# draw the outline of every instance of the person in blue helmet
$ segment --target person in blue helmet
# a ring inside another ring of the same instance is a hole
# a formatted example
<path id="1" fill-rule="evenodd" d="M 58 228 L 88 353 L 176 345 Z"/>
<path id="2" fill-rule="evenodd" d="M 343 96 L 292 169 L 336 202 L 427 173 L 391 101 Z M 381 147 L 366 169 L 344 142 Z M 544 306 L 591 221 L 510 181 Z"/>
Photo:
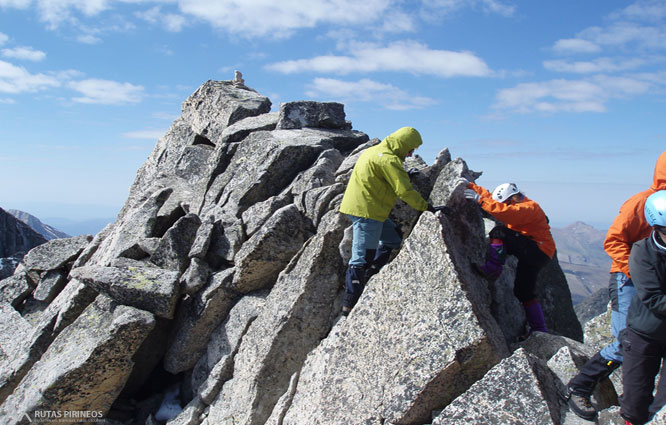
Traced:
<path id="1" fill-rule="evenodd" d="M 648 197 L 645 204 L 644 215 L 652 230 L 649 236 L 633 245 L 629 260 L 629 267 L 636 291 L 627 312 L 626 327 L 621 336 L 623 356 L 623 393 L 620 398 L 621 415 L 629 425 L 642 425 L 649 421 L 666 403 L 666 380 L 661 365 L 666 359 L 666 190 L 661 190 Z M 656 394 L 653 396 L 655 379 L 661 368 L 661 373 Z"/>
<path id="2" fill-rule="evenodd" d="M 663 152 L 658 158 L 655 166 L 652 183 L 648 189 L 635 194 L 625 202 L 608 230 L 603 248 L 612 260 L 608 290 L 611 303 L 611 331 L 615 340 L 600 350 L 581 367 L 578 374 L 570 380 L 567 386 L 568 405 L 574 413 L 587 420 L 593 420 L 598 413 L 591 401 L 591 396 L 597 384 L 608 376 L 622 364 L 622 352 L 619 336 L 626 326 L 626 316 L 630 303 L 636 292 L 629 269 L 629 256 L 633 244 L 649 236 L 652 230 L 644 215 L 645 203 L 648 197 L 660 190 L 666 190 L 666 152 Z"/>

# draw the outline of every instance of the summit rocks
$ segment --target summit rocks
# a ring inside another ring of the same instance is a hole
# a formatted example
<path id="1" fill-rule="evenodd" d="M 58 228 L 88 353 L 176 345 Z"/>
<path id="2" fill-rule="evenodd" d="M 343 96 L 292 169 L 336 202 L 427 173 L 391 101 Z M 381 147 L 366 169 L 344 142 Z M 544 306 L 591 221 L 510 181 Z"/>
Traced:
<path id="1" fill-rule="evenodd" d="M 564 423 L 566 404 L 554 397 L 565 375 L 591 352 L 581 349 L 583 334 L 573 310 L 566 280 L 555 260 L 542 274 L 537 290 L 554 335 L 532 335 L 540 341 L 517 348 L 513 343 L 524 330 L 525 318 L 511 288 L 513 270 L 511 260 L 502 278 L 491 286 L 472 271 L 470 264 L 482 260 L 486 247 L 485 221 L 479 209 L 465 200 L 459 177 L 475 180 L 479 175 L 444 148 L 431 166 L 418 157 L 409 158 L 404 167 L 419 169 L 412 183 L 434 205 L 448 205 L 451 215 L 414 211 L 399 200 L 391 216 L 404 235 L 404 244 L 391 261 L 370 280 L 356 307 L 347 318 L 340 317 L 344 275 L 350 249 L 350 220 L 337 211 L 352 169 L 362 151 L 380 141 L 352 128 L 341 104 L 305 101 L 284 103 L 273 113 L 270 100 L 238 81 L 207 81 L 183 103 L 180 115 L 139 170 L 118 218 L 93 238 L 70 238 L 29 252 L 14 274 L 0 282 L 0 424 L 28 423 L 35 411 L 101 411 L 108 424 L 153 424 L 163 397 L 183 410 L 167 422 L 171 425 L 366 424 L 469 423 L 488 413 L 556 424 Z"/>

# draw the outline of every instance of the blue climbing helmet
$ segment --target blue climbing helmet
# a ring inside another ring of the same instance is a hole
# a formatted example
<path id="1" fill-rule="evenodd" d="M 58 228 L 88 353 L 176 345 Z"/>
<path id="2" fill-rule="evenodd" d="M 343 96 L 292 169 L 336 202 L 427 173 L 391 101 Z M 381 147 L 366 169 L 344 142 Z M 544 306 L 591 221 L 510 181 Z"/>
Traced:
<path id="1" fill-rule="evenodd" d="M 652 226 L 666 227 L 666 190 L 660 190 L 649 196 L 645 203 L 644 211 L 646 219 L 649 225 Z"/>

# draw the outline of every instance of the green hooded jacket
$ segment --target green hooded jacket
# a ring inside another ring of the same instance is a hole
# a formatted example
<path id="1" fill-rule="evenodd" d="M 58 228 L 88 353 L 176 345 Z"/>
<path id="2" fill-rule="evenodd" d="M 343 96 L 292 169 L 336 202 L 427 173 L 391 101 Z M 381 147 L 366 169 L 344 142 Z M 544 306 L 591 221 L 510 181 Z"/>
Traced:
<path id="1" fill-rule="evenodd" d="M 425 211 L 428 204 L 417 191 L 413 189 L 408 175 L 403 167 L 403 163 L 408 153 L 422 144 L 422 140 L 418 131 L 410 127 L 403 127 L 385 138 L 381 143 L 365 150 L 360 156 L 355 165 L 341 204 L 340 212 L 359 217 L 367 218 L 383 222 L 387 219 L 398 197 L 416 210 Z"/>

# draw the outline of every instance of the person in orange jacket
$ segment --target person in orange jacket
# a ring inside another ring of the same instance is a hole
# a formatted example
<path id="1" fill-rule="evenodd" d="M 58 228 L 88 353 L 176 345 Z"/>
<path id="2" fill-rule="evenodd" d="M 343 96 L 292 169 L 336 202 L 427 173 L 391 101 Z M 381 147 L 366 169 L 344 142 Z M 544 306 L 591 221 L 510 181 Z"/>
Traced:
<path id="1" fill-rule="evenodd" d="M 583 365 L 576 376 L 568 382 L 568 403 L 572 411 L 584 419 L 593 420 L 597 413 L 591 402 L 590 397 L 598 382 L 607 377 L 623 363 L 622 349 L 619 339 L 620 332 L 625 329 L 627 313 L 630 303 L 636 292 L 629 270 L 629 260 L 632 244 L 649 236 L 652 230 L 644 214 L 644 209 L 647 198 L 658 191 L 666 189 L 666 150 L 657 158 L 651 187 L 632 196 L 623 204 L 608 231 L 603 247 L 612 260 L 610 271 L 609 292 L 611 303 L 611 331 L 616 340 L 598 352 Z"/>
<path id="2" fill-rule="evenodd" d="M 538 273 L 554 256 L 556 249 L 555 243 L 550 232 L 548 218 L 537 202 L 526 197 L 514 183 L 505 183 L 496 187 L 492 194 L 480 186 L 468 181 L 465 197 L 478 203 L 483 210 L 505 224 L 495 226 L 489 233 L 490 242 L 485 265 L 474 265 L 476 270 L 487 279 L 496 280 L 502 272 L 506 253 L 518 257 L 518 262 L 514 284 L 514 294 L 523 305 L 530 331 L 548 332 L 542 308 L 536 297 L 535 289 Z"/>

